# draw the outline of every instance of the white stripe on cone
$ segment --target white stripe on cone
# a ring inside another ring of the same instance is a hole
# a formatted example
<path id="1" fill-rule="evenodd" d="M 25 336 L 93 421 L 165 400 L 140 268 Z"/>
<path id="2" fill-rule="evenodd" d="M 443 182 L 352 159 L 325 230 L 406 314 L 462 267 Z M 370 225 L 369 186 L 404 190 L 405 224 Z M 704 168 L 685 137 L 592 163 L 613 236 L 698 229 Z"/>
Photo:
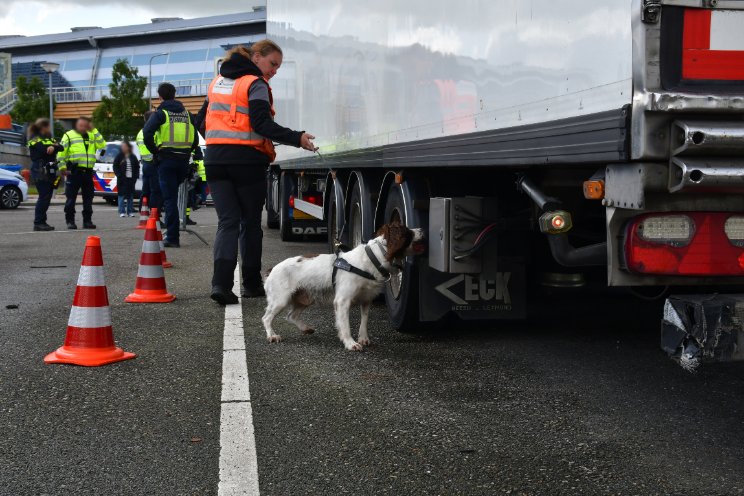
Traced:
<path id="1" fill-rule="evenodd" d="M 158 264 L 159 265 L 139 265 L 137 276 L 138 277 L 154 279 L 160 278 L 164 278 L 164 273 L 162 265 Z"/>
<path id="2" fill-rule="evenodd" d="M 105 286 L 103 266 L 90 266 L 82 265 L 80 268 L 79 276 L 77 284 L 79 286 L 93 287 L 98 286 Z"/>
<path id="3" fill-rule="evenodd" d="M 68 323 L 69 326 L 84 328 L 95 328 L 111 326 L 112 324 L 111 319 L 110 306 L 96 307 L 81 307 L 72 305 Z"/>
<path id="4" fill-rule="evenodd" d="M 143 243 L 142 252 L 145 253 L 160 253 L 160 243 L 157 241 L 151 241 L 145 240 Z"/>

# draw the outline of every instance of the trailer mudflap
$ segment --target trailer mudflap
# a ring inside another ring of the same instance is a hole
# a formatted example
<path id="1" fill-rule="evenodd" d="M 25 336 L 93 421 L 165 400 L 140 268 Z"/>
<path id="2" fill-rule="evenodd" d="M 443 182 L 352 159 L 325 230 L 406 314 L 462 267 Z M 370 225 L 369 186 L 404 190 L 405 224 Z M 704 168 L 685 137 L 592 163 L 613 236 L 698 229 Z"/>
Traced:
<path id="1" fill-rule="evenodd" d="M 744 360 L 744 294 L 715 295 L 674 295 L 669 297 L 665 303 L 661 327 L 661 347 L 686 370 L 695 371 L 703 361 L 725 361 Z"/>
<path id="2" fill-rule="evenodd" d="M 518 263 L 512 259 L 505 261 L 499 259 L 498 272 L 487 274 L 460 274 L 444 273 L 431 268 L 427 263 L 419 263 L 419 289 L 420 317 L 422 321 L 436 321 L 451 312 L 464 320 L 487 319 L 524 319 L 526 314 L 526 287 L 524 262 Z"/>

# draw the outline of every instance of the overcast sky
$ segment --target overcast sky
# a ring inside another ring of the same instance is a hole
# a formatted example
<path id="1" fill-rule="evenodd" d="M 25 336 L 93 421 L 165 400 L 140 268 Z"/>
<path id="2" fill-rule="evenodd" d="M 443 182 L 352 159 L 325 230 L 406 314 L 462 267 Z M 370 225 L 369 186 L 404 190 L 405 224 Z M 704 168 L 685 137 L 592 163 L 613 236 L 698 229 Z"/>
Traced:
<path id="1" fill-rule="evenodd" d="M 95 26 L 108 27 L 147 23 L 154 17 L 176 17 L 191 18 L 239 12 L 250 11 L 254 5 L 265 5 L 265 0 L 221 0 L 217 2 L 206 2 L 202 0 L 129 0 L 125 1 L 109 0 L 0 0 L 0 35 L 14 34 L 27 36 L 65 32 L 76 26 Z"/>

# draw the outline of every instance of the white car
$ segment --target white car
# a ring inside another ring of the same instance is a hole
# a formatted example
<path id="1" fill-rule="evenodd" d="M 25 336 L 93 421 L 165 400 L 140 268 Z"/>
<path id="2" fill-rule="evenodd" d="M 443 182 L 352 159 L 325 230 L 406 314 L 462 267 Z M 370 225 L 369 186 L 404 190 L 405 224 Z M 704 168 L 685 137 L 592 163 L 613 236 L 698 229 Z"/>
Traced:
<path id="1" fill-rule="evenodd" d="M 18 173 L 0 168 L 0 208 L 7 209 L 15 209 L 24 201 L 28 200 L 28 186 L 23 177 Z"/>
<path id="2" fill-rule="evenodd" d="M 102 197 L 111 204 L 116 204 L 118 194 L 116 177 L 113 171 L 113 161 L 120 151 L 121 141 L 111 141 L 106 143 L 105 153 L 102 156 L 100 152 L 96 153 L 97 159 L 94 168 L 94 195 Z M 142 172 L 140 163 L 140 177 L 136 180 L 134 197 L 140 197 L 142 188 Z M 130 142 L 135 155 L 140 159 L 140 153 L 138 148 L 134 142 Z"/>

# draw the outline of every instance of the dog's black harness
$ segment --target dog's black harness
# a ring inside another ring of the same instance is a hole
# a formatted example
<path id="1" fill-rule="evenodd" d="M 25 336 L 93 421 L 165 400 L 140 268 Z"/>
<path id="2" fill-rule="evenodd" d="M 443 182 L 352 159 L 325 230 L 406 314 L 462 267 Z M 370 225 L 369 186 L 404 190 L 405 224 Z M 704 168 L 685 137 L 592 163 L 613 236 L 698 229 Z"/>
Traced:
<path id="1" fill-rule="evenodd" d="M 377 281 L 376 277 L 372 274 L 366 271 L 353 266 L 345 259 L 338 255 L 333 264 L 332 279 L 332 283 L 335 288 L 336 281 L 336 274 L 339 269 L 352 273 L 370 280 Z M 391 274 L 381 263 L 374 253 L 370 245 L 365 245 L 365 252 L 370 260 L 373 264 L 378 272 L 386 279 L 383 280 L 390 280 Z M 384 253 L 384 247 L 380 246 Z"/>

